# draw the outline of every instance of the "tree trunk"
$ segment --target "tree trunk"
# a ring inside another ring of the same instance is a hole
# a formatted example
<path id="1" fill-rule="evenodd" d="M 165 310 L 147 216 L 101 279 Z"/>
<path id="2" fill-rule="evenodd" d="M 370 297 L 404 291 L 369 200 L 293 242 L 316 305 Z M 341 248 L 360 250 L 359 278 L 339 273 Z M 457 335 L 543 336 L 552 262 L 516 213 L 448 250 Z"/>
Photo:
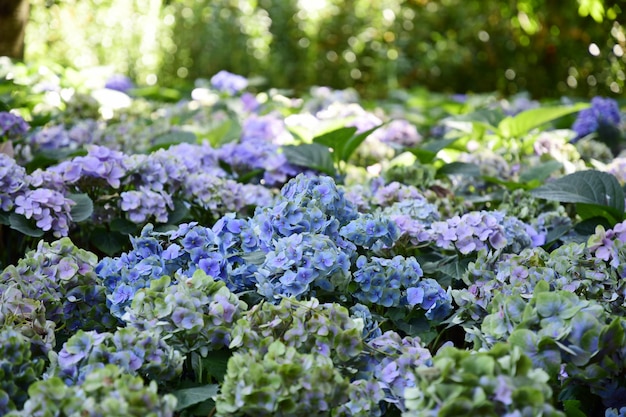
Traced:
<path id="1" fill-rule="evenodd" d="M 0 56 L 6 56 L 20 60 L 24 59 L 24 42 L 26 26 L 29 16 L 30 5 L 28 0 L 0 0 Z"/>

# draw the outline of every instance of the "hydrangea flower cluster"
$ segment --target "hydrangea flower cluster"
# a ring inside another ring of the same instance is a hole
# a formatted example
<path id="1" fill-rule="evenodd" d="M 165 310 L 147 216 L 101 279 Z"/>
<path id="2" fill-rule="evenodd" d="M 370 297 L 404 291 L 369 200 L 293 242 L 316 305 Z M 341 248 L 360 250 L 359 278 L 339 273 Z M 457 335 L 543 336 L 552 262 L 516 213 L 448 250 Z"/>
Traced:
<path id="1" fill-rule="evenodd" d="M 229 72 L 224 70 L 221 70 L 213 76 L 210 80 L 212 87 L 219 91 L 224 92 L 230 95 L 234 95 L 245 89 L 248 85 L 248 81 L 245 77 L 235 74 Z"/>
<path id="2" fill-rule="evenodd" d="M 423 272 L 418 262 L 412 257 L 407 258 L 398 255 L 391 259 L 373 257 L 369 259 L 362 255 L 356 262 L 357 270 L 353 275 L 353 281 L 359 285 L 352 295 L 361 302 L 371 305 L 380 305 L 384 307 L 390 307 L 407 306 L 412 308 L 418 306 L 427 312 L 425 314 L 428 319 L 437 321 L 442 320 L 448 316 L 452 310 L 451 295 L 443 289 L 438 282 L 430 278 L 422 279 Z"/>
<path id="3" fill-rule="evenodd" d="M 26 121 L 20 116 L 12 113 L 4 111 L 0 111 L 0 138 L 8 140 L 13 140 L 18 139 L 25 135 L 28 131 L 30 127 Z"/>
<path id="4" fill-rule="evenodd" d="M 436 206 L 428 202 L 423 198 L 416 198 L 399 201 L 382 210 L 382 215 L 392 220 L 395 224 L 399 232 L 398 243 L 407 246 L 418 246 L 423 243 L 431 240 L 431 236 L 430 229 L 433 223 L 440 220 L 440 216 Z"/>
<path id="5" fill-rule="evenodd" d="M 402 415 L 408 417 L 431 417 L 439 415 L 454 415 L 465 414 L 515 416 L 529 416 L 564 417 L 564 413 L 556 409 L 553 404 L 552 390 L 548 383 L 549 377 L 542 369 L 532 366 L 528 357 L 518 348 L 501 344 L 486 352 L 472 352 L 451 347 L 444 348 L 435 355 L 432 367 L 419 367 L 413 370 L 417 386 L 407 388 L 404 393 L 407 411 Z"/>
<path id="6" fill-rule="evenodd" d="M 433 222 L 429 231 L 431 240 L 436 246 L 446 250 L 455 249 L 464 254 L 492 248 L 498 250 L 509 247 L 514 251 L 518 251 L 526 247 L 538 246 L 544 243 L 545 238 L 528 225 L 513 217 L 497 211 L 480 211 L 467 213 L 461 216 L 455 216 L 445 221 Z"/>
<path id="7" fill-rule="evenodd" d="M 78 415 L 88 417 L 123 415 L 130 417 L 173 417 L 177 401 L 172 394 L 159 394 L 155 380 L 146 385 L 141 377 L 128 374 L 126 370 L 113 364 L 109 364 L 102 368 L 94 369 L 86 375 L 84 382 L 80 385 L 67 386 L 60 378 L 54 377 L 34 383 L 29 390 L 29 398 L 21 411 L 10 412 L 7 417 L 51 416 L 68 417 Z"/>
<path id="8" fill-rule="evenodd" d="M 381 207 L 387 207 L 394 204 L 394 203 L 409 200 L 425 200 L 425 198 L 421 192 L 413 185 L 408 185 L 397 181 L 393 181 L 386 184 L 380 184 L 375 181 L 372 185 L 373 191 L 372 202 Z"/>
<path id="9" fill-rule="evenodd" d="M 130 78 L 122 74 L 112 74 L 105 82 L 105 88 L 114 90 L 125 93 L 130 89 L 134 88 L 134 84 Z"/>
<path id="10" fill-rule="evenodd" d="M 334 365 L 330 358 L 318 352 L 303 353 L 279 340 L 275 340 L 268 346 L 265 352 L 254 349 L 234 353 L 228 362 L 227 372 L 223 382 L 220 394 L 216 397 L 216 409 L 219 416 L 281 415 L 287 417 L 318 414 L 331 415 L 331 410 L 347 402 L 348 398 L 349 381 Z"/>
<path id="11" fill-rule="evenodd" d="M 383 390 L 385 401 L 394 405 L 400 410 L 405 411 L 404 398 L 405 389 L 416 386 L 416 378 L 412 371 L 418 368 L 432 366 L 432 357 L 430 351 L 423 346 L 419 337 L 402 337 L 393 331 L 389 331 L 367 342 L 367 350 L 365 374 L 362 376 L 367 380 L 373 378 Z"/>
<path id="12" fill-rule="evenodd" d="M 622 364 L 626 357 L 626 350 L 623 345 L 626 320 L 622 317 L 614 317 L 603 309 L 602 305 L 592 300 L 586 300 L 569 291 L 550 291 L 548 283 L 544 281 L 537 284 L 531 298 L 527 299 L 515 295 L 509 296 L 497 295 L 489 307 L 490 314 L 484 318 L 481 327 L 481 339 L 483 343 L 490 344 L 506 340 L 511 344 L 518 347 L 530 357 L 534 366 L 545 369 L 552 378 L 560 378 L 565 386 L 572 384 L 587 386 L 590 391 L 599 396 L 607 407 L 626 405 L 625 397 L 626 389 L 620 376 L 621 368 L 618 364 Z"/>
<path id="13" fill-rule="evenodd" d="M 170 277 L 166 276 L 152 281 L 149 288 L 142 289 L 137 292 L 130 307 L 122 318 L 130 325 L 145 331 L 156 331 L 160 338 L 167 336 L 167 343 L 183 353 L 196 352 L 205 357 L 209 351 L 216 350 L 226 347 L 230 344 L 232 327 L 243 315 L 248 306 L 229 290 L 222 281 L 216 281 L 198 269 L 191 278 L 177 275 L 176 283 L 172 285 Z"/>
<path id="14" fill-rule="evenodd" d="M 594 256 L 607 262 L 614 268 L 620 267 L 626 260 L 624 257 L 624 249 L 626 242 L 626 221 L 616 224 L 613 228 L 605 231 L 604 227 L 600 225 L 596 227 L 595 233 L 591 235 L 588 241 L 588 246 L 590 251 Z"/>
<path id="15" fill-rule="evenodd" d="M 288 135 L 283 121 L 270 114 L 264 116 L 252 116 L 245 121 L 241 137 L 238 142 L 227 143 L 218 149 L 219 158 L 228 164 L 234 172 L 241 174 L 256 170 L 263 170 L 263 182 L 270 186 L 283 184 L 302 170 L 287 162 L 285 155 L 280 150 L 280 143 L 276 142 Z"/>
<path id="16" fill-rule="evenodd" d="M 61 377 L 67 385 L 81 385 L 85 382 L 85 378 L 95 369 L 103 368 L 108 364 L 115 364 L 127 373 L 165 382 L 172 380 L 180 375 L 184 358 L 179 351 L 173 348 L 163 340 L 162 335 L 153 330 L 139 330 L 133 327 L 119 328 L 115 333 L 99 333 L 95 331 L 87 331 L 79 330 L 65 342 L 58 354 L 52 355 L 52 361 L 51 368 L 55 376 Z"/>
<path id="17" fill-rule="evenodd" d="M 303 409 L 314 413 L 324 409 L 326 414 L 349 417 L 382 415 L 382 410 L 379 403 L 384 399 L 383 385 L 378 381 L 359 379 L 349 382 L 354 377 L 352 367 L 361 362 L 363 321 L 351 319 L 346 309 L 338 304 L 320 304 L 316 298 L 300 302 L 292 298 L 284 298 L 279 305 L 264 303 L 254 306 L 236 325 L 231 346 L 238 349 L 228 363 L 228 369 L 221 392 L 217 399 L 217 410 L 225 415 L 247 415 L 259 413 L 270 413 L 279 410 L 285 415 L 300 415 Z M 327 384 L 331 378 L 336 389 L 330 392 Z M 375 365 L 379 359 L 373 357 L 369 360 Z M 324 370 L 323 377 L 317 370 Z"/>
<path id="18" fill-rule="evenodd" d="M 520 253 L 500 255 L 481 252 L 475 262 L 470 263 L 464 279 L 468 288 L 453 290 L 452 294 L 458 307 L 455 316 L 465 321 L 464 326 L 469 328 L 484 317 L 489 306 L 497 294 L 530 297 L 538 283 L 548 282 L 553 290 L 561 290 L 575 293 L 602 304 L 608 313 L 618 314 L 624 301 L 624 266 L 620 260 L 618 267 L 613 267 L 606 261 L 591 254 L 588 244 L 570 242 L 561 246 L 549 253 L 540 247 L 524 250 Z"/>
<path id="19" fill-rule="evenodd" d="M 74 184 L 83 179 L 88 179 L 104 181 L 111 187 L 116 189 L 120 187 L 122 178 L 126 175 L 127 168 L 125 155 L 119 151 L 112 150 L 104 146 L 90 145 L 88 148 L 88 154 L 64 161 L 57 165 L 49 169 L 62 175 L 63 180 L 69 184 Z"/>
<path id="20" fill-rule="evenodd" d="M 129 220 L 137 224 L 144 224 L 148 219 L 153 218 L 160 223 L 165 223 L 168 221 L 169 213 L 174 208 L 174 204 L 170 195 L 162 191 L 156 192 L 143 187 L 138 190 L 125 191 L 120 194 L 120 209 L 125 212 Z"/>
<path id="21" fill-rule="evenodd" d="M 346 287 L 350 276 L 350 258 L 327 236 L 321 234 L 307 233 L 298 233 L 277 239 L 272 250 L 267 253 L 263 262 L 255 273 L 259 293 L 268 299 L 278 299 L 282 297 L 293 297 L 300 298 L 306 295 L 315 294 L 316 289 L 327 292 Z"/>
<path id="22" fill-rule="evenodd" d="M 415 147 L 423 140 L 422 135 L 417 130 L 416 126 L 403 119 L 396 119 L 381 128 L 380 132 L 377 132 L 382 142 L 398 148 L 409 147 Z"/>
<path id="23" fill-rule="evenodd" d="M 572 127 L 577 134 L 577 138 L 581 138 L 599 130 L 598 129 L 603 125 L 616 126 L 620 124 L 621 115 L 617 101 L 611 98 L 595 97 L 591 100 L 591 107 L 580 111 Z"/>
<path id="24" fill-rule="evenodd" d="M 12 328 L 20 333 L 28 339 L 33 359 L 47 359 L 47 353 L 55 348 L 56 344 L 55 331 L 56 323 L 46 319 L 46 313 L 44 305 L 41 301 L 29 298 L 25 298 L 21 291 L 14 285 L 4 288 L 0 285 L 0 328 Z"/>
<path id="25" fill-rule="evenodd" d="M 165 275 L 173 276 L 174 272 L 180 268 L 180 263 L 171 261 L 179 255 L 175 252 L 181 248 L 175 245 L 169 252 L 164 251 L 162 244 L 156 237 L 152 236 L 153 225 L 146 225 L 139 237 L 131 238 L 133 250 L 116 258 L 105 257 L 96 265 L 95 272 L 102 281 L 106 291 L 106 302 L 112 314 L 117 318 L 121 318 L 125 311 L 126 307 L 130 305 L 136 291 L 150 285 L 151 280 L 157 279 Z"/>
<path id="26" fill-rule="evenodd" d="M 363 343 L 361 337 L 362 330 L 356 321 L 351 318 L 347 309 L 337 303 L 321 303 L 315 297 L 305 301 L 298 301 L 292 298 L 285 298 L 277 305 L 266 302 L 253 306 L 242 319 L 238 320 L 232 334 L 233 339 L 229 347 L 247 350 L 259 350 L 263 355 L 267 352 L 270 344 L 278 340 L 288 347 L 292 347 L 303 353 L 310 353 L 315 352 L 332 359 L 333 363 L 347 363 L 357 358 L 363 348 Z"/>
<path id="27" fill-rule="evenodd" d="M 284 185 L 273 207 L 257 209 L 253 218 L 254 222 L 260 225 L 261 248 L 272 248 L 272 241 L 280 237 L 285 237 L 295 233 L 311 232 L 323 234 L 331 238 L 341 248 L 351 248 L 352 246 L 343 240 L 339 234 L 339 229 L 358 217 L 358 213 L 356 209 L 344 196 L 343 190 L 339 189 L 332 178 L 323 176 L 310 177 L 300 174 Z"/>
<path id="28" fill-rule="evenodd" d="M 0 153 L 0 209 L 7 212 L 12 210 L 14 206 L 16 197 L 20 195 L 26 188 L 27 178 L 26 170 L 22 166 L 18 165 L 14 159 L 6 154 Z"/>
<path id="29" fill-rule="evenodd" d="M 362 214 L 340 229 L 339 234 L 347 240 L 357 245 L 367 249 L 378 250 L 392 247 L 399 236 L 399 232 L 395 222 L 388 217 L 379 214 Z"/>
<path id="30" fill-rule="evenodd" d="M 30 341 L 18 331 L 9 327 L 0 326 L 0 415 L 5 415 L 12 410 L 21 409 L 28 397 L 27 393 L 31 384 L 38 380 L 43 373 L 44 363 L 40 358 L 31 358 L 31 354 Z"/>
<path id="31" fill-rule="evenodd" d="M 116 323 L 106 306 L 104 287 L 94 271 L 97 263 L 97 255 L 78 248 L 66 237 L 51 243 L 40 241 L 36 249 L 27 253 L 16 266 L 10 265 L 0 274 L 0 298 L 12 303 L 28 304 L 30 299 L 40 302 L 44 305 L 46 319 L 56 323 L 57 338 L 63 340 L 78 329 L 94 330 L 106 330 L 112 328 Z M 10 299 L 3 298 L 6 294 L 12 294 Z"/>
<path id="32" fill-rule="evenodd" d="M 22 215 L 27 219 L 32 219 L 38 228 L 46 232 L 51 231 L 54 236 L 58 238 L 68 235 L 70 225 L 72 220 L 71 209 L 76 203 L 57 191 L 45 188 L 38 188 L 33 190 L 29 188 L 15 198 L 15 205 L 14 209 L 15 213 Z"/>
<path id="33" fill-rule="evenodd" d="M 350 307 L 350 312 L 351 316 L 355 322 L 362 322 L 362 337 L 365 342 L 367 342 L 373 339 L 382 335 L 379 322 L 376 320 L 367 306 L 359 303 L 358 303 Z"/>

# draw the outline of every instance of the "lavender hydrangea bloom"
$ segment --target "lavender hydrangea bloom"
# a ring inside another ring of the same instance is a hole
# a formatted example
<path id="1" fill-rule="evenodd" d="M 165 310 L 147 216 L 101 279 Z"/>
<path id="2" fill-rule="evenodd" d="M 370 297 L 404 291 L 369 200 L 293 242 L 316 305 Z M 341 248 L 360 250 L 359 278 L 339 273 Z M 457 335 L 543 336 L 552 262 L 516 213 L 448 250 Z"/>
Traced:
<path id="1" fill-rule="evenodd" d="M 395 223 L 388 217 L 378 214 L 363 214 L 340 229 L 339 234 L 356 245 L 369 249 L 377 250 L 392 247 L 399 236 L 399 232 Z"/>
<path id="2" fill-rule="evenodd" d="M 475 252 L 485 249 L 503 249 L 509 246 L 514 249 L 520 250 L 526 247 L 531 247 L 543 244 L 545 238 L 532 228 L 519 220 L 498 211 L 489 212 L 485 211 L 467 213 L 462 216 L 455 216 L 445 221 L 434 222 L 430 229 L 431 238 L 435 245 L 443 249 L 455 249 L 464 254 Z"/>
<path id="3" fill-rule="evenodd" d="M 422 141 L 422 137 L 415 126 L 406 120 L 398 119 L 390 122 L 377 133 L 381 141 L 395 147 L 413 147 L 418 145 Z"/>
<path id="4" fill-rule="evenodd" d="M 86 332 L 81 329 L 66 341 L 57 356 L 53 356 L 53 370 L 55 375 L 61 377 L 67 385 L 82 384 L 87 374 L 95 367 L 103 367 L 107 364 L 114 364 L 120 366 L 128 373 L 165 381 L 170 380 L 180 375 L 184 358 L 179 351 L 167 344 L 154 329 L 142 331 L 134 327 L 119 328 L 115 333 L 99 333 L 95 331 Z"/>
<path id="5" fill-rule="evenodd" d="M 369 259 L 363 255 L 358 258 L 356 263 L 357 269 L 353 274 L 353 281 L 359 285 L 352 295 L 361 302 L 370 305 L 380 305 L 386 307 L 408 306 L 413 307 L 417 305 L 426 310 L 427 319 L 440 320 L 451 311 L 451 296 L 435 281 L 431 279 L 422 280 L 423 272 L 420 265 L 415 258 L 411 257 L 406 258 L 398 255 L 391 259 L 373 257 Z"/>
<path id="6" fill-rule="evenodd" d="M 9 140 L 13 140 L 21 137 L 27 133 L 30 127 L 26 121 L 22 117 L 12 113 L 3 111 L 0 114 L 0 138 L 5 138 Z"/>
<path id="7" fill-rule="evenodd" d="M 134 84 L 130 78 L 122 74 L 114 74 L 108 78 L 105 83 L 105 88 L 111 89 L 125 93 L 130 89 L 134 88 Z"/>
<path id="8" fill-rule="evenodd" d="M 577 134 L 577 138 L 581 138 L 589 134 L 597 131 L 600 126 L 604 124 L 612 126 L 617 126 L 620 122 L 620 112 L 618 104 L 614 99 L 599 97 L 594 97 L 591 101 L 591 107 L 580 111 L 577 118 L 572 127 Z"/>
<path id="9" fill-rule="evenodd" d="M 73 158 L 72 160 L 65 161 L 50 169 L 61 174 L 66 182 L 72 184 L 77 182 L 83 178 L 92 178 L 105 180 L 112 188 L 119 188 L 121 184 L 121 179 L 126 175 L 127 163 L 125 155 L 121 152 L 112 150 L 102 146 L 91 145 L 87 155 Z"/>
<path id="10" fill-rule="evenodd" d="M 54 150 L 65 148 L 76 148 L 78 144 L 73 144 L 68 132 L 63 125 L 51 125 L 35 131 L 30 137 L 28 141 L 33 150 L 41 150 L 45 151 Z"/>
<path id="11" fill-rule="evenodd" d="M 216 90 L 227 93 L 231 95 L 234 95 L 243 90 L 248 86 L 248 81 L 245 77 L 222 70 L 215 74 L 210 80 L 211 84 Z"/>
<path id="12" fill-rule="evenodd" d="M 71 219 L 71 207 L 76 204 L 73 200 L 67 198 L 62 194 L 57 191 L 44 188 L 37 188 L 39 189 L 25 191 L 22 195 L 17 196 L 15 200 L 15 213 L 20 214 L 29 219 L 34 219 L 36 223 L 37 227 L 45 231 L 52 231 L 55 237 L 67 236 Z"/>
<path id="13" fill-rule="evenodd" d="M 162 191 L 156 192 L 143 187 L 138 190 L 128 191 L 121 193 L 121 197 L 120 208 L 127 213 L 128 218 L 133 222 L 139 224 L 145 223 L 149 218 L 154 217 L 157 222 L 166 223 L 169 215 L 168 210 L 173 210 L 174 206 L 170 195 Z"/>
<path id="14" fill-rule="evenodd" d="M 15 160 L 6 154 L 0 153 L 0 208 L 4 211 L 10 211 L 14 206 L 16 197 L 23 192 L 27 185 L 27 178 L 26 171 L 24 168 L 17 164 Z"/>
<path id="15" fill-rule="evenodd" d="M 256 273 L 258 291 L 268 299 L 277 299 L 283 296 L 300 298 L 317 290 L 329 292 L 338 287 L 344 287 L 348 282 L 350 262 L 348 256 L 330 239 L 326 235 L 307 233 L 301 233 L 278 239 L 274 245 L 274 249 L 267 254 L 263 263 Z"/>
<path id="16" fill-rule="evenodd" d="M 371 375 L 383 386 L 385 394 L 385 401 L 396 405 L 400 410 L 404 410 L 404 388 L 417 386 L 415 376 L 411 370 L 421 366 L 432 366 L 432 357 L 430 351 L 422 345 L 421 340 L 417 337 L 402 337 L 395 332 L 389 331 L 367 343 L 372 348 L 374 353 L 370 354 L 368 368 Z"/>
<path id="17" fill-rule="evenodd" d="M 285 127 L 283 120 L 274 115 L 266 115 L 264 116 L 253 116 L 244 121 L 241 141 L 237 143 L 229 143 L 223 146 L 218 150 L 219 158 L 230 165 L 237 172 L 245 172 L 260 169 L 264 170 L 263 179 L 266 184 L 271 186 L 284 183 L 290 178 L 297 174 L 301 169 L 289 164 L 284 154 L 280 153 L 280 144 L 290 136 Z"/>

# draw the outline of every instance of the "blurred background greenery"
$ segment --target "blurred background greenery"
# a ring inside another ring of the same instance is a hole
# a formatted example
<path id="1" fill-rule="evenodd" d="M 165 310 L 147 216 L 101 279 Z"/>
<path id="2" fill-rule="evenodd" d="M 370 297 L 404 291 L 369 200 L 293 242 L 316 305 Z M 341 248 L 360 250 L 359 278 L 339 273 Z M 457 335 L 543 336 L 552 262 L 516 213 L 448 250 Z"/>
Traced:
<path id="1" fill-rule="evenodd" d="M 262 87 L 286 88 L 298 93 L 316 84 L 338 88 L 354 87 L 365 98 L 382 97 L 399 88 L 425 87 L 431 90 L 460 93 L 497 91 L 505 95 L 527 90 L 534 99 L 567 96 L 621 95 L 625 89 L 626 39 L 624 27 L 619 22 L 626 10 L 623 0 L 535 0 L 513 1 L 463 0 L 59 0 L 31 0 L 30 20 L 26 33 L 25 61 L 40 63 L 50 62 L 75 68 L 108 65 L 115 71 L 127 74 L 139 85 L 161 85 L 179 88 L 189 87 L 196 78 L 208 78 L 223 69 L 249 77 L 260 77 Z"/>

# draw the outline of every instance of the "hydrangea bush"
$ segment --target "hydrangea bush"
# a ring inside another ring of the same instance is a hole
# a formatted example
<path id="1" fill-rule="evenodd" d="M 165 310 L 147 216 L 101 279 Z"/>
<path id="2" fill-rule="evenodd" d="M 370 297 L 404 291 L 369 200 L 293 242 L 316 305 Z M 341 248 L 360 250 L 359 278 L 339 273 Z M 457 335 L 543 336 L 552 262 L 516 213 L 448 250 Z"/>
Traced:
<path id="1" fill-rule="evenodd" d="M 623 158 L 624 116 L 618 101 L 600 96 L 587 103 L 548 105 L 526 99 L 501 100 L 420 93 L 420 97 L 362 104 L 353 92 L 316 87 L 304 98 L 287 97 L 284 91 L 255 92 L 253 83 L 238 75 L 220 71 L 209 80 L 198 80 L 191 96 L 170 103 L 137 97 L 142 91 L 120 77 L 101 81 L 122 104 L 114 106 L 86 87 L 65 98 L 62 108 L 43 100 L 37 107 L 0 96 L 15 107 L 0 116 L 0 416 L 140 415 L 145 416 L 294 416 L 369 417 L 485 415 L 502 416 L 621 416 L 626 408 L 626 313 L 626 219 Z M 51 88 L 34 84 L 33 92 Z"/>

